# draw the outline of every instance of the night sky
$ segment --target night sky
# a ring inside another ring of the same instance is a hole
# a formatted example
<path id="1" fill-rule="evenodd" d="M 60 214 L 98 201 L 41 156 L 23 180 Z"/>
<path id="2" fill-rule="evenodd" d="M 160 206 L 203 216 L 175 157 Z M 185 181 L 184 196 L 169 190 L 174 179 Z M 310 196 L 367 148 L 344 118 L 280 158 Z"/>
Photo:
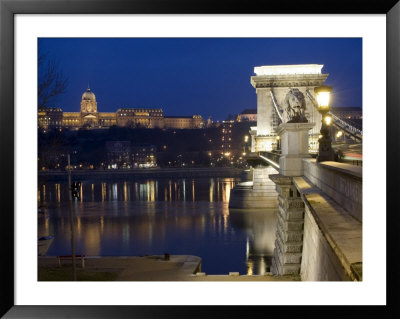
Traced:
<path id="1" fill-rule="evenodd" d="M 49 58 L 55 60 L 68 80 L 68 86 L 66 92 L 53 101 L 52 106 L 60 107 L 65 111 L 79 112 L 81 96 L 89 84 L 97 99 L 99 112 L 114 112 L 121 107 L 138 108 L 163 108 L 165 116 L 201 114 L 205 120 L 210 116 L 214 121 L 227 119 L 228 114 L 237 114 L 247 108 L 256 108 L 256 93 L 249 81 L 255 66 L 289 64 L 324 64 L 322 72 L 330 74 L 324 84 L 333 86 L 333 95 L 332 106 L 355 106 L 362 107 L 362 38 L 356 38 L 42 38 L 38 40 L 39 52 L 45 52 Z"/>

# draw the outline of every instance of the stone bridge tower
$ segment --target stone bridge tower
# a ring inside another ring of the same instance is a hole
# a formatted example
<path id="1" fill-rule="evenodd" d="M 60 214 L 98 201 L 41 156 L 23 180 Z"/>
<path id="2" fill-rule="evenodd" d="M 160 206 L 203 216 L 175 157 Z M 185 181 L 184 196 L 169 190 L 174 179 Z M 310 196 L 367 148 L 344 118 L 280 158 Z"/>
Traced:
<path id="1" fill-rule="evenodd" d="M 328 75 L 320 73 L 323 65 L 313 64 L 307 64 L 303 65 L 283 65 L 263 66 L 255 67 L 253 72 L 257 75 L 251 77 L 251 84 L 256 89 L 257 99 L 257 127 L 251 129 L 252 141 L 252 152 L 269 151 L 276 149 L 277 143 L 277 127 L 283 122 L 287 121 L 285 109 L 288 102 L 287 97 L 290 90 L 295 89 L 303 96 L 306 108 L 305 114 L 309 123 L 317 123 L 309 133 L 309 147 L 311 152 L 318 150 L 318 137 L 320 133 L 321 120 L 321 116 L 314 104 L 314 88 L 322 85 Z"/>

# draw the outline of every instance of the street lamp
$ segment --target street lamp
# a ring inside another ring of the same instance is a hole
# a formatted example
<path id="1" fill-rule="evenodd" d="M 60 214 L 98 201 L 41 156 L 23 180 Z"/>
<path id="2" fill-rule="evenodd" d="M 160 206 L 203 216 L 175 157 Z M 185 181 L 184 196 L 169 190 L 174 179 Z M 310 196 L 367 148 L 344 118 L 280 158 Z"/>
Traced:
<path id="1" fill-rule="evenodd" d="M 319 149 L 317 158 L 317 162 L 328 161 L 335 161 L 335 154 L 331 146 L 331 139 L 330 132 L 329 128 L 332 122 L 332 117 L 328 113 L 330 109 L 330 99 L 332 87 L 328 86 L 320 86 L 322 87 L 315 88 L 314 91 L 315 92 L 318 104 L 318 110 L 322 116 L 322 121 L 320 133 L 321 133 L 319 140 Z"/>
<path id="2" fill-rule="evenodd" d="M 247 153 L 248 149 L 248 145 L 249 137 L 250 136 L 246 135 L 244 137 L 244 149 L 243 153 Z"/>
<path id="3" fill-rule="evenodd" d="M 342 131 L 338 131 L 336 135 L 336 139 L 339 140 L 339 139 L 342 140 L 343 132 Z"/>

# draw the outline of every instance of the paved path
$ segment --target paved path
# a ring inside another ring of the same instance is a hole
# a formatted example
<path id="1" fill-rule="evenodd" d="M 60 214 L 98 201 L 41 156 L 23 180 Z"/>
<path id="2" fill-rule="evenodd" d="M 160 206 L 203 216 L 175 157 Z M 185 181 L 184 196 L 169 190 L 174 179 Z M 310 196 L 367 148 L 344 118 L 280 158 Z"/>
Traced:
<path id="1" fill-rule="evenodd" d="M 169 260 L 165 260 L 164 255 L 160 256 L 115 257 L 87 257 L 85 264 L 85 269 L 117 272 L 118 276 L 115 281 L 299 281 L 299 276 L 273 276 L 269 274 L 261 276 L 239 276 L 234 273 L 231 275 L 207 275 L 201 272 L 201 258 L 196 256 L 186 255 L 171 255 Z M 39 266 L 58 267 L 58 262 L 55 256 L 38 257 Z M 76 263 L 80 268 L 80 262 Z"/>

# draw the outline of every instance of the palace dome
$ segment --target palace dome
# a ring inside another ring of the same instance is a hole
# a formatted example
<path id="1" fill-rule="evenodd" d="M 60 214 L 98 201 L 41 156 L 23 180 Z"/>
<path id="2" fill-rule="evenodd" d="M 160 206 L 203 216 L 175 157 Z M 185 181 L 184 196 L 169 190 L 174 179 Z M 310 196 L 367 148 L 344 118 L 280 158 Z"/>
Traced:
<path id="1" fill-rule="evenodd" d="M 82 100 L 85 100 L 96 101 L 95 95 L 90 89 L 89 87 L 83 94 L 82 96 Z"/>

